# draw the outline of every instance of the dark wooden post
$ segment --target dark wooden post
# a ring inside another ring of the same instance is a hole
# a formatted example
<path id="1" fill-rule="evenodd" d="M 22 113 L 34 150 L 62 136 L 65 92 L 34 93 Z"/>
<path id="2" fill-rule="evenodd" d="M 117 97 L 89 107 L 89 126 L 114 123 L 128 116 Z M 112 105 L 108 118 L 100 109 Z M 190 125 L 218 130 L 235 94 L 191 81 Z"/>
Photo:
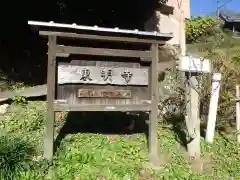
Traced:
<path id="1" fill-rule="evenodd" d="M 158 52 L 158 44 L 152 44 L 151 51 L 152 49 L 152 61 L 149 72 L 149 86 L 151 105 L 151 110 L 149 116 L 149 156 L 151 165 L 155 166 L 159 166 L 158 148 L 157 127 L 157 122 L 158 102 L 158 88 L 157 84 L 158 80 L 158 59 L 159 61 Z"/>
<path id="2" fill-rule="evenodd" d="M 48 49 L 48 65 L 47 84 L 47 115 L 45 135 L 44 150 L 44 158 L 48 159 L 52 159 L 53 153 L 54 133 L 54 123 L 55 115 L 54 110 L 55 90 L 55 85 L 56 57 L 56 46 L 57 40 L 56 36 L 49 36 Z"/>

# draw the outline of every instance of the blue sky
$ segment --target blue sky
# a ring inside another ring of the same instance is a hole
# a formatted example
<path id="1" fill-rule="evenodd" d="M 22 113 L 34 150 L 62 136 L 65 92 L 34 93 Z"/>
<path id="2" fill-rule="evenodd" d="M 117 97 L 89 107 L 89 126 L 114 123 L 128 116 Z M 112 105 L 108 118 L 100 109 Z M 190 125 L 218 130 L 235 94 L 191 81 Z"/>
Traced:
<path id="1" fill-rule="evenodd" d="M 211 14 L 215 9 L 216 11 L 217 4 L 217 0 L 190 0 L 191 8 L 191 16 L 198 15 L 207 15 Z M 240 0 L 233 0 L 229 3 L 224 7 L 230 9 L 234 11 L 240 12 Z M 219 2 L 220 5 L 225 4 L 223 3 L 230 1 L 228 0 L 219 0 L 220 4 Z"/>

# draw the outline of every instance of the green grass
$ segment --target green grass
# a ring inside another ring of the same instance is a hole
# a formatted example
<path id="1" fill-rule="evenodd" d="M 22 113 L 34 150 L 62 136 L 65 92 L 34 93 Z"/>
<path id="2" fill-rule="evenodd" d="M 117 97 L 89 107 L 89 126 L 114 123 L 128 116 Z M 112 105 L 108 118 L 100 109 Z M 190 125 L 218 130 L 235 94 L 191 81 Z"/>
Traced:
<path id="1" fill-rule="evenodd" d="M 147 142 L 144 134 L 137 134 L 129 136 L 116 135 L 111 139 L 109 136 L 101 134 L 83 133 L 69 134 L 62 140 L 52 162 L 47 162 L 42 159 L 43 139 L 46 110 L 44 102 L 29 102 L 29 105 L 11 105 L 7 114 L 1 117 L 0 122 L 5 128 L 7 135 L 17 137 L 25 141 L 35 148 L 33 156 L 26 151 L 31 157 L 31 162 L 27 162 L 30 168 L 22 170 L 18 178 L 23 180 L 30 179 L 44 179 L 69 180 L 74 179 L 88 180 L 103 179 L 103 178 L 116 180 L 129 179 L 165 179 L 163 180 L 182 179 L 196 180 L 205 179 L 227 179 L 232 176 L 236 179 L 240 179 L 240 146 L 237 144 L 233 135 L 220 135 L 216 132 L 216 138 L 213 145 L 209 145 L 202 141 L 202 160 L 197 163 L 193 164 L 187 161 L 185 150 L 179 144 L 176 138 L 176 134 L 169 129 L 164 128 L 159 124 L 158 134 L 159 142 L 159 154 L 162 165 L 160 169 L 156 170 L 152 170 L 144 166 L 147 162 Z M 64 122 L 64 117 L 61 121 L 57 115 L 56 122 L 56 131 L 57 133 Z M 203 162 L 203 171 L 195 167 Z"/>

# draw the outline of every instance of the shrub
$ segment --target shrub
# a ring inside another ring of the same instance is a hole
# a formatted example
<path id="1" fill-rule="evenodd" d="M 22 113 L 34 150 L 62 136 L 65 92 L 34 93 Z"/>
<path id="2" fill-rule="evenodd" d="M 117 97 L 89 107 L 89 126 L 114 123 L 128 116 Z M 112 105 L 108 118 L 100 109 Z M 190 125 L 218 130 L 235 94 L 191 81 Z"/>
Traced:
<path id="1" fill-rule="evenodd" d="M 220 89 L 220 95 L 218 107 L 218 117 L 217 126 L 224 127 L 225 130 L 226 125 L 232 126 L 235 118 L 235 108 L 231 101 L 235 95 L 235 87 L 237 83 L 240 83 L 240 58 L 239 54 L 240 50 L 240 44 L 238 39 L 232 38 L 232 33 L 226 30 L 222 30 L 220 22 L 211 17 L 197 17 L 187 22 L 187 34 L 188 42 L 191 42 L 188 46 L 189 54 L 196 54 L 205 58 L 210 59 L 213 65 L 213 72 L 222 73 L 222 81 Z M 202 76 L 201 81 L 202 90 L 200 95 L 202 108 L 202 114 L 207 115 L 209 103 L 209 101 L 211 94 L 211 83 L 212 77 L 210 74 Z"/>
<path id="2" fill-rule="evenodd" d="M 9 180 L 13 180 L 18 179 L 22 175 L 20 174 L 28 169 L 29 169 L 29 162 L 31 162 L 32 156 L 34 152 L 34 149 L 26 142 L 20 138 L 17 138 L 13 136 L 9 136 L 3 135 L 5 136 L 0 136 L 0 179 Z"/>
<path id="3" fill-rule="evenodd" d="M 186 40 L 189 44 L 190 43 L 196 42 L 200 40 L 204 37 L 211 36 L 217 33 L 221 32 L 221 25 L 222 23 L 214 18 L 209 16 L 196 16 L 198 17 L 194 17 L 190 20 L 186 22 Z"/>

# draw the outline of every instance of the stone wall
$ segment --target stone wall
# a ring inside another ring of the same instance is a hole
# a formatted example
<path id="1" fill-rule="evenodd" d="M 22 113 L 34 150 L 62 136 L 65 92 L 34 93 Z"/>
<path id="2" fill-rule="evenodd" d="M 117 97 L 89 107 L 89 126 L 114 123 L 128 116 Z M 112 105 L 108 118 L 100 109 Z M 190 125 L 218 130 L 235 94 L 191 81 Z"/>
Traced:
<path id="1" fill-rule="evenodd" d="M 174 45 L 179 45 L 180 43 L 181 32 L 182 30 L 181 22 L 183 18 L 188 19 L 190 18 L 190 0 L 183 0 L 182 3 L 181 9 L 178 8 L 178 5 L 177 0 L 168 0 L 168 2 L 164 5 L 160 5 L 158 9 L 156 10 L 145 24 L 145 30 L 150 31 L 156 31 L 164 33 L 173 33 L 173 37 L 171 40 L 166 43 Z"/>
<path id="2" fill-rule="evenodd" d="M 180 20 L 179 16 L 183 16 L 180 12 L 176 10 L 177 4 L 170 4 L 174 2 L 169 0 L 167 5 L 176 6 L 173 10 L 172 14 L 161 13 L 161 9 L 156 10 L 145 24 L 145 30 L 150 31 L 156 31 L 164 33 L 173 33 L 173 38 L 169 41 L 168 41 L 166 45 L 159 47 L 159 61 L 174 61 L 176 62 L 181 54 L 180 47 L 180 35 L 181 31 Z M 159 117 L 163 117 L 167 114 L 175 114 L 175 113 L 179 114 L 181 109 L 181 95 L 179 94 L 180 84 L 180 79 L 178 75 L 178 72 L 174 66 L 172 69 L 168 70 L 161 74 L 159 74 L 159 93 L 164 93 L 164 96 L 159 97 Z M 174 102 L 172 101 L 174 98 Z"/>

